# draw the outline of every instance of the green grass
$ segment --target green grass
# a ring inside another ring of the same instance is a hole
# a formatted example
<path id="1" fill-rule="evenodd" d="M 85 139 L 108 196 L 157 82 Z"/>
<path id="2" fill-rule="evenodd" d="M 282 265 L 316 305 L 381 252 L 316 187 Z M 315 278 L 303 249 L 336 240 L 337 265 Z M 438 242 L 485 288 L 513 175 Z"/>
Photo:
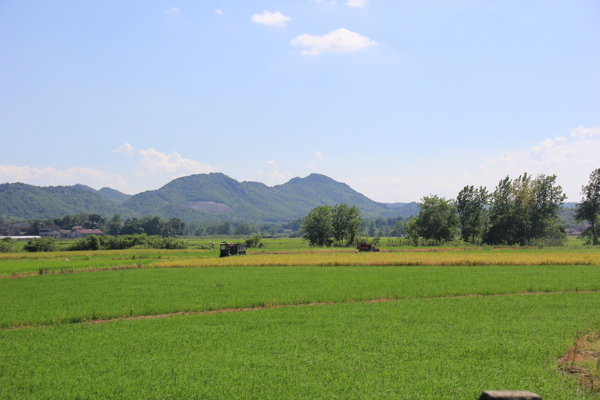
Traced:
<path id="1" fill-rule="evenodd" d="M 230 399 L 333 399 L 393 398 L 408 399 L 475 399 L 486 389 L 514 389 L 529 390 L 551 400 L 590 399 L 597 397 L 579 392 L 575 379 L 558 374 L 556 361 L 568 349 L 576 332 L 600 324 L 597 308 L 600 293 L 580 293 L 474 298 L 414 299 L 380 303 L 350 303 L 327 306 L 310 306 L 235 313 L 186 316 L 152 320 L 122 321 L 97 325 L 84 324 L 0 331 L 0 397 L 8 399 L 183 398 Z"/>
<path id="2" fill-rule="evenodd" d="M 353 249 L 311 249 L 297 239 L 270 239 L 265 249 L 252 249 L 253 256 L 217 260 L 217 250 L 167 250 L 135 249 L 116 251 L 0 254 L 0 332 L 0 399 L 192 398 L 205 399 L 292 399 L 300 398 L 333 399 L 396 398 L 427 399 L 475 399 L 485 389 L 520 389 L 534 391 L 546 399 L 599 399 L 577 386 L 577 378 L 560 375 L 556 364 L 578 336 L 600 329 L 600 252 L 594 248 L 520 249 L 473 248 L 444 250 L 439 248 L 395 249 L 393 253 L 349 254 Z M 181 315 L 166 318 L 128 319 L 96 324 L 80 323 L 85 320 L 256 307 L 260 309 L 225 313 Z M 295 262 L 367 262 L 371 266 L 269 266 L 289 259 Z M 42 268 L 50 272 L 139 266 L 146 268 L 6 278 L 36 273 Z M 504 265 L 472 265 L 474 260 L 500 260 Z M 383 262 L 405 262 L 407 266 L 376 266 Z M 265 266 L 233 266 L 235 261 L 250 265 L 266 262 Z M 556 265 L 561 261 L 587 265 Z M 194 268 L 216 262 L 219 266 Z M 189 268 L 154 268 L 181 265 Z M 374 298 L 390 300 L 373 303 Z"/>
<path id="3" fill-rule="evenodd" d="M 459 266 L 371 267 L 351 266 L 345 267 L 234 267 L 167 269 L 141 269 L 38 276 L 12 279 L 0 279 L 0 328 L 23 325 L 45 325 L 77 322 L 87 320 L 182 312 L 192 312 L 223 309 L 328 302 L 336 303 L 387 298 L 395 299 L 471 295 L 487 295 L 526 292 L 600 291 L 600 266 Z"/>

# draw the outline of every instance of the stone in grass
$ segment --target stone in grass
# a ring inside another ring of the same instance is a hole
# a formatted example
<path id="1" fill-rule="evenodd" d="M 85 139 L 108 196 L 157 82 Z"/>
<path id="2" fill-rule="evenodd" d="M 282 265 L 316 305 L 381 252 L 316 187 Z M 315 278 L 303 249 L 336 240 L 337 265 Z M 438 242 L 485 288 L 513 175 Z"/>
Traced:
<path id="1" fill-rule="evenodd" d="M 479 400 L 543 400 L 540 396 L 534 393 L 527 391 L 484 391 L 479 398 Z"/>

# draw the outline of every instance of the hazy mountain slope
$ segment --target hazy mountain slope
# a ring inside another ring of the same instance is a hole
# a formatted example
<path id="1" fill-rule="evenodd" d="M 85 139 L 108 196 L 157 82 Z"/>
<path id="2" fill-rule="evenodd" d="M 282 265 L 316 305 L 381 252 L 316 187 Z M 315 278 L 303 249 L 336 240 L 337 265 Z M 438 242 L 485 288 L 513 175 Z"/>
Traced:
<path id="1" fill-rule="evenodd" d="M 304 178 L 295 178 L 284 184 L 272 187 L 256 182 L 239 182 L 221 173 L 212 173 L 187 176 L 173 180 L 161 188 L 129 196 L 110 188 L 103 188 L 98 191 L 86 185 L 43 187 L 21 184 L 0 184 L 0 217 L 10 217 L 22 219 L 60 217 L 68 214 L 95 213 L 110 217 L 118 213 L 123 218 L 146 215 L 155 215 L 164 219 L 179 218 L 185 221 L 217 221 L 221 220 L 267 222 L 283 222 L 305 216 L 312 208 L 322 205 L 332 205 L 342 203 L 358 206 L 364 218 L 381 216 L 386 218 L 410 215 L 415 208 L 414 203 L 404 204 L 385 204 L 375 202 L 344 184 L 320 174 L 312 174 Z M 122 205 L 116 204 L 122 200 Z"/>
<path id="2" fill-rule="evenodd" d="M 269 187 L 261 183 L 253 182 L 239 182 L 221 173 L 194 175 L 176 179 L 157 190 L 143 192 L 128 199 L 123 205 L 142 214 L 159 215 L 164 218 L 176 216 L 180 211 L 185 219 L 230 219 L 273 222 L 284 221 L 305 216 L 312 208 L 322 205 L 330 205 L 341 203 L 358 206 L 364 216 L 397 216 L 397 212 L 386 205 L 372 201 L 365 196 L 353 190 L 347 185 L 336 181 L 323 175 L 313 174 L 305 178 L 295 178 L 285 184 L 273 187 Z M 204 203 L 208 208 L 208 202 L 213 208 L 217 202 L 226 211 L 216 212 L 201 211 Z"/>
<path id="3" fill-rule="evenodd" d="M 0 184 L 0 216 L 20 219 L 61 217 L 70 214 L 84 213 L 89 214 L 99 214 L 110 217 L 114 214 L 120 214 L 124 217 L 138 216 L 136 212 L 116 204 L 99 196 L 94 189 L 82 185 L 72 186 L 59 186 L 41 187 L 20 183 Z"/>
<path id="4" fill-rule="evenodd" d="M 103 187 L 96 192 L 102 197 L 117 204 L 121 204 L 131 197 L 131 195 L 123 193 L 117 190 L 107 187 Z"/>
<path id="5" fill-rule="evenodd" d="M 101 197 L 112 202 L 117 204 L 121 204 L 129 198 L 132 196 L 127 194 L 126 194 L 114 189 L 108 187 L 104 187 L 98 190 L 93 189 L 93 188 L 86 185 L 80 184 L 76 184 L 71 187 L 83 189 L 90 191 L 97 194 Z"/>

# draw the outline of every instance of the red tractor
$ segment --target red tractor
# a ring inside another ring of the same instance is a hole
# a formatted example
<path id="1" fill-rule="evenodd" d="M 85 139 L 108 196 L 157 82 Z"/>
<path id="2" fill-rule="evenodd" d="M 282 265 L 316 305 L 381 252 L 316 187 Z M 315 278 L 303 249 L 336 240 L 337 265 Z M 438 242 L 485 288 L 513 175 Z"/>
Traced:
<path id="1" fill-rule="evenodd" d="M 373 245 L 365 243 L 366 242 L 358 242 L 357 244 L 357 248 L 359 252 L 364 252 L 362 251 L 371 252 L 379 252 L 380 250 Z"/>

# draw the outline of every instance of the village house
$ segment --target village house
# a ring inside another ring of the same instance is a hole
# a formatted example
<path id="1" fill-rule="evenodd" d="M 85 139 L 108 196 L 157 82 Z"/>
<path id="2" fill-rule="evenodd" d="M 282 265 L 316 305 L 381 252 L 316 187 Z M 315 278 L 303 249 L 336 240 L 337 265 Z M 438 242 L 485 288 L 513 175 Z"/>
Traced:
<path id="1" fill-rule="evenodd" d="M 69 238 L 84 238 L 93 235 L 99 236 L 103 236 L 104 234 L 105 233 L 98 229 L 87 229 L 80 226 L 75 226 L 77 227 L 73 227 L 69 234 Z"/>
<path id="2" fill-rule="evenodd" d="M 11 225 L 8 231 L 8 236 L 21 236 L 26 235 L 27 231 L 30 227 L 30 225 L 26 223 L 16 223 Z"/>
<path id="3" fill-rule="evenodd" d="M 60 238 L 60 232 L 61 228 L 57 225 L 53 224 L 49 225 L 46 225 L 38 229 L 39 235 L 39 236 L 44 237 L 49 237 Z"/>

